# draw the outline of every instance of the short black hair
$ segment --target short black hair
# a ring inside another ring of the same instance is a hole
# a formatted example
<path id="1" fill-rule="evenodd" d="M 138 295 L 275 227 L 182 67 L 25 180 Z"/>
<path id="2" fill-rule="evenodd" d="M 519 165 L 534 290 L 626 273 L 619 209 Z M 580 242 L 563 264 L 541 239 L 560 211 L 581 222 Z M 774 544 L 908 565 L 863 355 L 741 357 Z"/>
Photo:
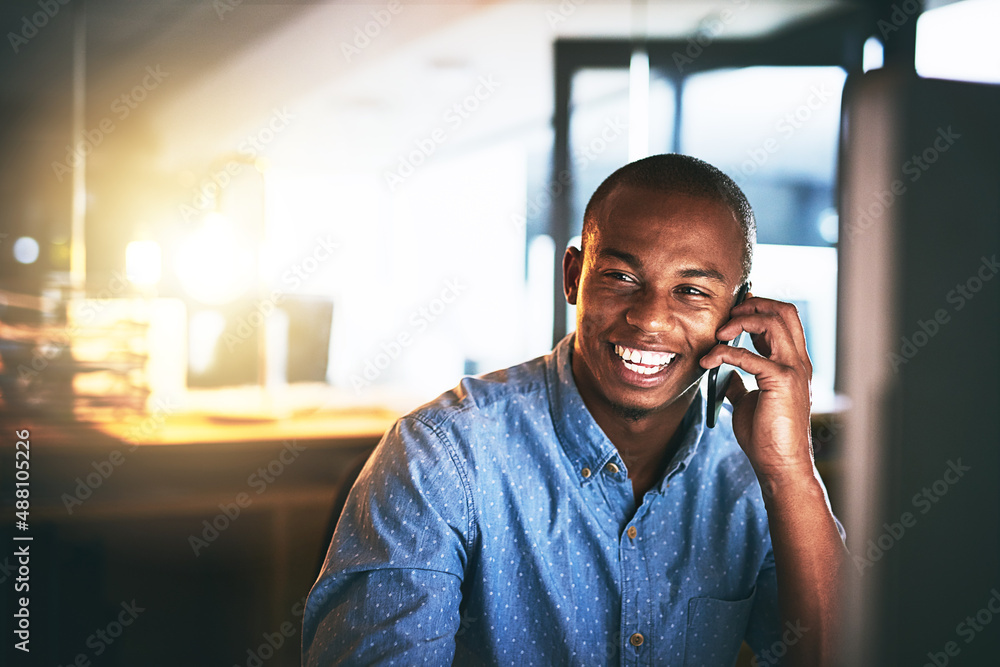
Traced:
<path id="1" fill-rule="evenodd" d="M 746 196 L 735 182 L 719 169 L 697 158 L 680 154 L 660 154 L 634 161 L 618 169 L 605 179 L 590 198 L 584 213 L 583 230 L 583 245 L 596 228 L 600 207 L 612 192 L 621 187 L 632 187 L 713 199 L 721 202 L 731 209 L 739 224 L 744 237 L 743 272 L 741 283 L 746 281 L 750 272 L 754 247 L 756 242 L 756 224 L 754 215 Z"/>

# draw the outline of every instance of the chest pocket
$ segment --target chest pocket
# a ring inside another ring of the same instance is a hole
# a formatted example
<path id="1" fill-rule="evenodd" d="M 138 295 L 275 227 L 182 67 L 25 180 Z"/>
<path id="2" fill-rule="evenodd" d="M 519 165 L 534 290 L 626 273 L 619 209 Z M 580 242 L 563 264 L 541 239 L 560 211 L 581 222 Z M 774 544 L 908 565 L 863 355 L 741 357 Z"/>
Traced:
<path id="1" fill-rule="evenodd" d="M 693 598 L 689 601 L 688 618 L 685 635 L 684 667 L 712 667 L 719 666 L 732 667 L 739 652 L 748 623 L 756 591 L 755 587 L 746 599 L 732 601 L 706 597 Z"/>

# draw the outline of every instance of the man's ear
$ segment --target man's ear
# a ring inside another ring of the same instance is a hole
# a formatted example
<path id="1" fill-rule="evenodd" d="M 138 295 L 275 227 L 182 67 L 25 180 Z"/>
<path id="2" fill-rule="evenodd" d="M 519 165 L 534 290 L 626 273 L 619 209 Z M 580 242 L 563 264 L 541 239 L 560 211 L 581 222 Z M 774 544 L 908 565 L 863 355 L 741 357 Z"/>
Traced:
<path id="1" fill-rule="evenodd" d="M 570 246 L 566 250 L 562 261 L 564 294 L 569 304 L 576 306 L 580 278 L 583 266 L 583 253 L 580 249 Z"/>

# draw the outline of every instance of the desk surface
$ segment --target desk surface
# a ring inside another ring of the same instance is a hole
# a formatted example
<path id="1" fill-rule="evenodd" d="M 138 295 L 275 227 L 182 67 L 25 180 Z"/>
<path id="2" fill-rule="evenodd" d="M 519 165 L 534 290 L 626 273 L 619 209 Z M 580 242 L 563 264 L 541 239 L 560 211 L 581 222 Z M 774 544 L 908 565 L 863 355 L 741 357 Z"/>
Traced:
<path id="1" fill-rule="evenodd" d="M 126 421 L 94 423 L 93 427 L 107 436 L 123 441 L 143 446 L 204 444 L 209 443 L 238 443 L 292 439 L 300 440 L 378 438 L 389 428 L 400 415 L 389 408 L 372 408 L 313 412 L 283 417 L 195 414 L 191 413 L 166 416 L 154 414 Z"/>
<path id="2" fill-rule="evenodd" d="M 190 390 L 175 399 L 150 399 L 145 412 L 74 409 L 75 418 L 27 418 L 22 420 L 13 415 L 0 415 L 3 420 L 21 428 L 32 426 L 39 429 L 46 446 L 79 448 L 83 446 L 119 446 L 123 443 L 154 447 L 203 444 L 248 444 L 297 440 L 336 443 L 378 440 L 400 416 L 420 402 L 415 400 L 377 400 L 364 402 L 329 387 L 313 385 L 270 391 L 251 386 L 209 390 Z"/>

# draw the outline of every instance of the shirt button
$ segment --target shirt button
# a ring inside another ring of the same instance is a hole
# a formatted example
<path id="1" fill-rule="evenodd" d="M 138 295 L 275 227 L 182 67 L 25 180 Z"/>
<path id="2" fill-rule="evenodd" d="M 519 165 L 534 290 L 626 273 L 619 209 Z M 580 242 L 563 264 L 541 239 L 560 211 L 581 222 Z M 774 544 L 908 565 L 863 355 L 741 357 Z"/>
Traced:
<path id="1" fill-rule="evenodd" d="M 581 471 L 581 475 L 585 478 L 589 478 L 591 475 L 591 471 L 590 469 L 585 467 Z"/>
<path id="2" fill-rule="evenodd" d="M 619 467 L 613 462 L 609 462 L 606 466 L 606 470 L 611 474 L 617 474 L 619 471 Z"/>
<path id="3" fill-rule="evenodd" d="M 635 526 L 631 526 L 626 530 L 627 534 L 630 539 L 634 539 L 637 534 L 637 530 Z M 640 641 L 641 643 L 641 635 L 639 635 Z"/>
<path id="4" fill-rule="evenodd" d="M 642 645 L 644 641 L 643 635 L 639 633 L 634 633 L 629 639 L 631 646 L 638 647 Z"/>

